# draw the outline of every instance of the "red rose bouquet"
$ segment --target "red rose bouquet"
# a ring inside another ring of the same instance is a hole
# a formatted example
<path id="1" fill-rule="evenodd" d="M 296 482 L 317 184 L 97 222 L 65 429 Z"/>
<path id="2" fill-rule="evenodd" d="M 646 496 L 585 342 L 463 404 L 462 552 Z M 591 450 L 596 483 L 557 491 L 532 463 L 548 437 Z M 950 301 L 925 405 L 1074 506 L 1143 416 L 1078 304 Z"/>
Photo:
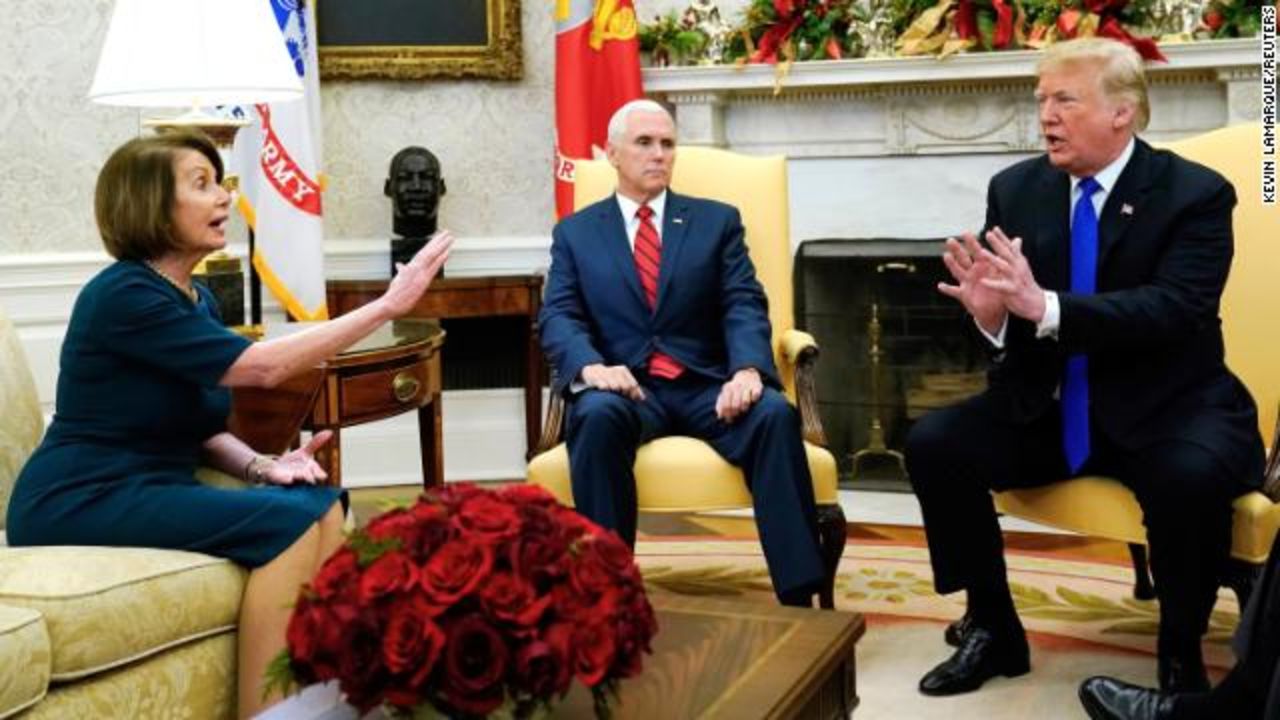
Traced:
<path id="1" fill-rule="evenodd" d="M 593 691 L 597 715 L 605 716 L 618 680 L 640 673 L 643 653 L 648 652 L 657 623 L 629 549 L 614 533 L 605 531 L 534 486 L 516 485 L 492 492 L 462 483 L 426 491 L 415 505 L 381 514 L 351 536 L 300 593 L 287 631 L 287 648 L 269 669 L 270 682 L 280 687 L 337 680 L 348 702 L 363 712 L 382 705 L 395 713 L 432 708 L 451 717 L 482 717 L 499 710 L 520 719 L 545 709 L 556 697 L 563 697 L 575 677 Z"/>

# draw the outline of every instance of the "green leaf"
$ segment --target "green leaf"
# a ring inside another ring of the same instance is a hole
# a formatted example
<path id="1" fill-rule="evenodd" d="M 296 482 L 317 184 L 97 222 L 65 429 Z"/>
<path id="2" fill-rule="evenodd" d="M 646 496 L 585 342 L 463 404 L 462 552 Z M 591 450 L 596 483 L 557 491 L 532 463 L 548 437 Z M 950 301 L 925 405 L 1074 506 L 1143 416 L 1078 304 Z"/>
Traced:
<path id="1" fill-rule="evenodd" d="M 976 19 L 979 36 L 983 49 L 988 50 L 992 49 L 994 40 L 995 20 L 994 13 L 986 11 L 980 11 L 976 13 Z"/>
<path id="2" fill-rule="evenodd" d="M 400 540 L 396 538 L 374 539 L 362 531 L 357 530 L 351 534 L 347 541 L 350 548 L 356 553 L 358 564 L 362 567 L 367 567 L 387 552 L 399 549 L 401 545 Z"/>
<path id="3" fill-rule="evenodd" d="M 266 680 L 263 690 L 262 699 L 265 700 L 278 690 L 281 696 L 288 696 L 297 684 L 291 665 L 291 660 L 287 648 L 279 652 L 270 662 L 265 673 Z"/>

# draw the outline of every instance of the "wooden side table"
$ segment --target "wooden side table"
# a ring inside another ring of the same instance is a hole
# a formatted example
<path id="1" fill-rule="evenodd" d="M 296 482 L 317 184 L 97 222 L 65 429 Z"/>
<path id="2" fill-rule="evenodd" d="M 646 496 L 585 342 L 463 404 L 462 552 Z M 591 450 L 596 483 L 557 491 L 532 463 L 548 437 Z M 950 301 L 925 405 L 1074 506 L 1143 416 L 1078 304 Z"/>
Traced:
<path id="1" fill-rule="evenodd" d="M 434 281 L 411 313 L 411 317 L 437 319 L 471 318 L 513 316 L 526 318 L 521 339 L 524 347 L 526 458 L 536 449 L 541 434 L 543 358 L 539 342 L 537 320 L 541 307 L 543 276 L 532 274 L 525 275 L 441 278 Z M 385 280 L 329 280 L 326 284 L 327 305 L 332 316 L 344 314 L 381 296 L 389 282 Z"/>
<path id="2" fill-rule="evenodd" d="M 445 334 L 436 323 L 418 319 L 401 319 L 387 324 L 311 373 L 303 373 L 280 388 L 236 388 L 233 393 L 233 407 L 229 427 L 259 452 L 281 453 L 294 439 L 299 429 L 334 432 L 334 438 L 319 451 L 316 459 L 329 476 L 329 484 L 341 486 L 341 432 L 344 428 L 417 410 L 424 488 L 443 484 L 443 453 L 440 402 L 441 384 L 440 353 Z M 267 334 L 294 332 L 306 326 L 305 322 L 269 327 Z"/>

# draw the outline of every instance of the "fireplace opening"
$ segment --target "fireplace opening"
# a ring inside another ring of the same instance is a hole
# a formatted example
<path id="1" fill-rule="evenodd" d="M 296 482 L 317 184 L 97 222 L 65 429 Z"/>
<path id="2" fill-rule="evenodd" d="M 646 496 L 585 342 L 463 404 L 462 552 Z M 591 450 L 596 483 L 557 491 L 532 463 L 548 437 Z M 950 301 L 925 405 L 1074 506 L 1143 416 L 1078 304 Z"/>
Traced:
<path id="1" fill-rule="evenodd" d="M 936 284 L 951 279 L 941 260 L 943 239 L 816 239 L 802 242 L 797 250 L 794 287 L 797 325 L 816 337 L 822 353 L 815 373 L 819 408 L 829 446 L 837 460 L 842 487 L 854 489 L 910 491 L 901 453 L 908 428 L 927 411 L 953 403 L 985 389 L 986 354 L 965 323 L 970 323 L 959 304 L 937 291 Z"/>

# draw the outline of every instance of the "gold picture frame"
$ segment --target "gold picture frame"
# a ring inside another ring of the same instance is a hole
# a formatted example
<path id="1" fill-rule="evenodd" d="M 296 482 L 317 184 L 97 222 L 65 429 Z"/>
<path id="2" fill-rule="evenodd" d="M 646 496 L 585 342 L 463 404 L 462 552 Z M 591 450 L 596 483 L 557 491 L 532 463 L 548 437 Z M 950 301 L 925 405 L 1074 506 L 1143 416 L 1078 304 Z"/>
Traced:
<path id="1" fill-rule="evenodd" d="M 484 0 L 487 41 L 483 44 L 325 44 L 325 5 L 340 0 L 317 0 L 316 5 L 317 23 L 320 39 L 318 46 L 319 67 L 322 79 L 360 79 L 371 78 L 404 80 L 446 78 L 471 78 L 518 80 L 522 77 L 521 16 L 520 0 Z M 403 23 L 429 21 L 432 13 L 448 13 L 456 0 L 427 0 L 411 4 L 419 13 L 412 18 L 404 18 Z M 359 0 L 362 5 L 361 17 L 376 17 L 376 8 L 369 7 L 369 0 Z"/>

